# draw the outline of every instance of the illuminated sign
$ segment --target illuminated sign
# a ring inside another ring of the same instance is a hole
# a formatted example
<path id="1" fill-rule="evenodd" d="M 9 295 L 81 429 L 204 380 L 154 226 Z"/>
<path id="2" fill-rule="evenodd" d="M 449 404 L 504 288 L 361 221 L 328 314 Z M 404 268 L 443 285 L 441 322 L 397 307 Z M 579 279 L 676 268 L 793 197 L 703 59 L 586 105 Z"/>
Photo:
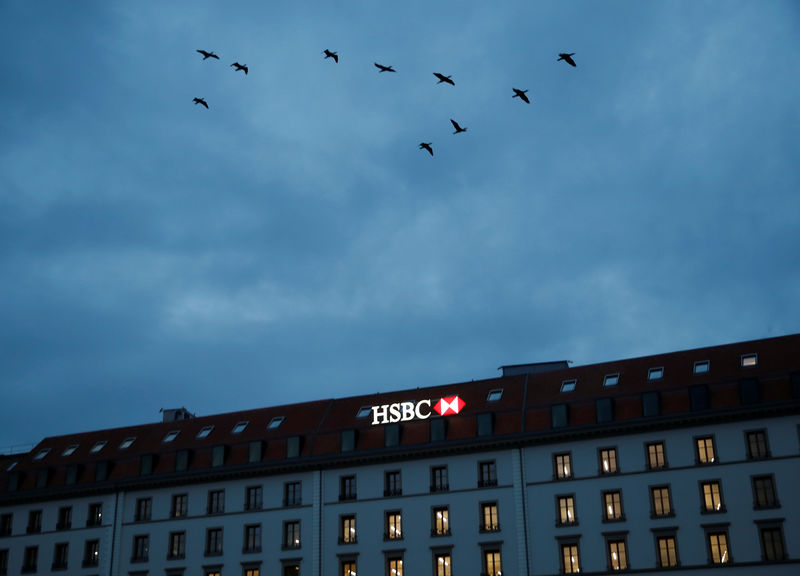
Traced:
<path id="1" fill-rule="evenodd" d="M 428 419 L 433 411 L 442 416 L 458 414 L 466 403 L 458 396 L 442 397 L 434 403 L 429 399 L 421 400 L 415 403 L 408 401 L 371 407 L 373 416 L 372 425 L 392 423 L 417 419 Z"/>

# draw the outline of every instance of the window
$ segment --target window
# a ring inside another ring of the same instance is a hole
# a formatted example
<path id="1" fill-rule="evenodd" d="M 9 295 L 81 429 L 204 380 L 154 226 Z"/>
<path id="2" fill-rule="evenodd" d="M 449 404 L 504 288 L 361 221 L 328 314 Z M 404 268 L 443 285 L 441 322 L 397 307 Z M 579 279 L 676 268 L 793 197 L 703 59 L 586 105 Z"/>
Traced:
<path id="1" fill-rule="evenodd" d="M 394 511 L 389 511 L 385 513 L 385 531 L 384 540 L 395 540 L 403 538 L 402 527 L 402 513 L 398 510 Z"/>
<path id="2" fill-rule="evenodd" d="M 260 568 L 254 568 L 248 567 L 243 565 L 243 576 L 260 576 Z"/>
<path id="3" fill-rule="evenodd" d="M 167 433 L 162 440 L 162 443 L 170 443 L 176 439 L 180 432 L 179 430 L 174 430 Z"/>
<path id="4" fill-rule="evenodd" d="M 6 576 L 8 573 L 8 549 L 0 549 L 0 576 Z"/>
<path id="5" fill-rule="evenodd" d="M 90 450 L 90 453 L 94 454 L 99 452 L 104 448 L 107 443 L 107 441 L 97 441 Z"/>
<path id="6" fill-rule="evenodd" d="M 498 483 L 497 476 L 496 462 L 494 460 L 488 461 L 480 462 L 478 466 L 478 487 L 486 487 L 497 486 Z"/>
<path id="7" fill-rule="evenodd" d="M 616 448 L 599 449 L 599 470 L 600 474 L 613 474 L 618 472 L 617 463 L 617 453 Z"/>
<path id="8" fill-rule="evenodd" d="M 577 520 L 575 506 L 574 495 L 556 496 L 557 504 L 557 526 L 564 526 L 577 524 Z"/>
<path id="9" fill-rule="evenodd" d="M 172 496 L 171 516 L 172 518 L 183 517 L 187 515 L 188 511 L 188 494 L 177 494 Z"/>
<path id="10" fill-rule="evenodd" d="M 387 576 L 403 576 L 403 559 L 400 557 L 388 557 L 387 560 Z"/>
<path id="11" fill-rule="evenodd" d="M 697 463 L 702 464 L 709 464 L 715 462 L 715 454 L 713 437 L 695 438 L 696 446 L 696 455 Z"/>
<path id="12" fill-rule="evenodd" d="M 95 567 L 99 565 L 99 540 L 87 540 L 84 548 L 83 567 Z"/>
<path id="13" fill-rule="evenodd" d="M 27 546 L 24 550 L 22 572 L 36 572 L 38 565 L 38 546 Z"/>
<path id="14" fill-rule="evenodd" d="M 212 458 L 211 467 L 218 467 L 223 466 L 225 462 L 226 450 L 226 445 L 217 445 L 212 448 Z"/>
<path id="15" fill-rule="evenodd" d="M 387 471 L 384 476 L 385 480 L 384 487 L 384 496 L 397 496 L 402 494 L 402 482 L 401 471 L 398 470 L 394 471 Z"/>
<path id="16" fill-rule="evenodd" d="M 476 420 L 477 428 L 476 435 L 481 437 L 486 436 L 491 436 L 494 431 L 494 413 L 488 412 L 486 413 L 481 413 L 476 416 Z"/>
<path id="17" fill-rule="evenodd" d="M 498 511 L 498 504 L 495 502 L 480 503 L 481 513 L 481 523 L 479 528 L 480 532 L 494 532 L 500 530 Z"/>
<path id="18" fill-rule="evenodd" d="M 570 453 L 554 454 L 554 478 L 559 479 L 566 479 L 572 477 L 571 458 Z"/>
<path id="19" fill-rule="evenodd" d="M 391 423 L 384 426 L 384 447 L 394 447 L 400 445 L 400 431 L 401 431 L 399 423 Z"/>
<path id="20" fill-rule="evenodd" d="M 603 387 L 612 387 L 617 385 L 619 381 L 619 376 L 618 372 L 613 374 L 609 374 L 605 375 L 603 383 Z"/>
<path id="21" fill-rule="evenodd" d="M 129 448 L 135 441 L 137 437 L 128 437 L 123 440 L 120 444 L 118 448 L 121 450 L 125 450 Z"/>
<path id="22" fill-rule="evenodd" d="M 564 380 L 561 385 L 560 392 L 565 393 L 571 392 L 575 390 L 577 383 L 577 379 L 571 379 L 569 380 Z"/>
<path id="23" fill-rule="evenodd" d="M 503 389 L 494 389 L 490 390 L 487 396 L 487 402 L 494 402 L 499 401 L 502 397 L 503 393 Z"/>
<path id="24" fill-rule="evenodd" d="M 340 448 L 341 452 L 349 452 L 355 450 L 357 441 L 357 431 L 353 429 L 349 429 L 347 430 L 342 430 L 340 435 L 341 441 Z"/>
<path id="25" fill-rule="evenodd" d="M 449 490 L 448 470 L 447 466 L 435 466 L 431 468 L 431 481 L 430 492 L 440 492 Z"/>
<path id="26" fill-rule="evenodd" d="M 176 531 L 169 534 L 168 560 L 177 559 L 181 559 L 185 558 L 186 542 L 186 531 Z"/>
<path id="27" fill-rule="evenodd" d="M 650 488 L 651 512 L 651 517 L 655 518 L 660 517 L 673 516 L 670 494 L 670 488 L 667 486 L 654 486 Z"/>
<path id="28" fill-rule="evenodd" d="M 665 447 L 663 442 L 656 442 L 654 443 L 650 443 L 646 445 L 647 457 L 647 468 L 653 470 L 667 467 L 665 455 Z"/>
<path id="29" fill-rule="evenodd" d="M 697 361 L 694 363 L 693 374 L 701 374 L 708 373 L 710 369 L 710 363 L 707 359 L 702 361 Z"/>
<path id="30" fill-rule="evenodd" d="M 148 521 L 151 519 L 152 503 L 152 498 L 148 497 L 144 498 L 137 498 L 134 519 L 135 522 Z"/>
<path id="31" fill-rule="evenodd" d="M 663 568 L 668 567 L 674 567 L 678 565 L 677 548 L 676 539 L 674 535 L 661 535 L 656 537 L 656 542 L 658 566 Z"/>
<path id="32" fill-rule="evenodd" d="M 434 507 L 432 510 L 432 520 L 431 535 L 434 536 L 450 535 L 449 510 L 445 505 L 440 507 Z"/>
<path id="33" fill-rule="evenodd" d="M 500 550 L 494 549 L 483 549 L 483 574 L 486 576 L 502 576 L 501 557 Z"/>
<path id="34" fill-rule="evenodd" d="M 223 554 L 223 528 L 206 528 L 205 551 L 205 556 L 217 556 Z"/>
<path id="35" fill-rule="evenodd" d="M 69 547 L 68 543 L 56 543 L 54 547 L 52 570 L 66 570 L 68 567 L 68 563 Z M 2 569 L 5 567 L 7 570 L 7 566 L 5 566 L 0 561 L 0 574 L 6 575 L 7 571 Z"/>
<path id="36" fill-rule="evenodd" d="M 753 353 L 749 354 L 745 354 L 741 356 L 741 361 L 740 363 L 741 367 L 753 367 L 757 366 L 758 361 L 757 354 Z"/>
<path id="37" fill-rule="evenodd" d="M 260 462 L 262 458 L 263 445 L 262 441 L 258 440 L 249 443 L 248 448 L 248 462 L 251 463 Z"/>
<path id="38" fill-rule="evenodd" d="M 300 576 L 300 565 L 292 561 L 284 561 L 282 567 L 282 576 Z"/>
<path id="39" fill-rule="evenodd" d="M 702 512 L 708 513 L 723 512 L 725 511 L 722 500 L 720 482 L 715 480 L 715 481 L 701 482 L 701 491 L 703 500 L 702 507 Z"/>
<path id="40" fill-rule="evenodd" d="M 608 538 L 606 543 L 608 559 L 608 566 L 610 570 L 628 570 L 627 558 L 626 543 L 624 538 L 616 537 Z"/>
<path id="41" fill-rule="evenodd" d="M 364 419 L 372 415 L 372 407 L 370 406 L 364 406 L 360 407 L 356 415 L 357 420 L 358 419 Z"/>
<path id="42" fill-rule="evenodd" d="M 747 455 L 749 459 L 761 459 L 770 457 L 767 439 L 767 435 L 766 430 L 758 430 L 756 431 L 750 431 L 746 433 L 747 449 Z"/>
<path id="43" fill-rule="evenodd" d="M 149 558 L 149 535 L 135 535 L 133 539 L 133 545 L 131 562 L 146 562 Z"/>
<path id="44" fill-rule="evenodd" d="M 608 491 L 603 494 L 604 513 L 603 511 L 605 521 L 611 521 L 624 520 L 624 515 L 621 502 L 621 491 Z"/>
<path id="45" fill-rule="evenodd" d="M 300 521 L 297 520 L 283 522 L 283 545 L 284 549 L 293 549 L 300 548 L 301 544 Z"/>
<path id="46" fill-rule="evenodd" d="M 775 490 L 774 479 L 773 475 L 752 476 L 752 485 L 754 501 L 753 507 L 756 509 L 767 508 L 774 508 L 779 507 L 779 505 Z"/>
<path id="47" fill-rule="evenodd" d="M 263 490 L 261 486 L 251 486 L 246 488 L 245 499 L 245 510 L 261 510 L 263 503 Z"/>
<path id="48" fill-rule="evenodd" d="M 42 524 L 42 510 L 31 510 L 28 515 L 28 524 L 26 530 L 28 534 L 41 532 Z"/>
<path id="49" fill-rule="evenodd" d="M 690 411 L 700 411 L 710 408 L 709 388 L 703 384 L 699 385 L 690 386 L 689 390 L 690 406 Z"/>
<path id="50" fill-rule="evenodd" d="M 353 500 L 357 498 L 356 483 L 356 476 L 353 475 L 340 476 L 340 487 L 339 500 Z"/>
<path id="51" fill-rule="evenodd" d="M 551 428 L 557 428 L 566 427 L 568 424 L 568 406 L 565 404 L 556 404 L 551 406 Z"/>
<path id="52" fill-rule="evenodd" d="M 783 533 L 780 525 L 770 525 L 759 525 L 759 534 L 763 561 L 780 561 L 786 559 Z"/>
<path id="53" fill-rule="evenodd" d="M 339 544 L 353 544 L 357 542 L 356 521 L 356 516 L 353 514 L 349 514 L 340 516 L 340 527 Z"/>
<path id="54" fill-rule="evenodd" d="M 614 418 L 614 404 L 612 398 L 599 398 L 595 400 L 595 405 L 596 421 L 599 423 L 611 422 Z"/>
<path id="55" fill-rule="evenodd" d="M 100 526 L 102 523 L 102 503 L 90 503 L 88 509 L 87 526 Z"/>
<path id="56" fill-rule="evenodd" d="M 567 574 L 580 573 L 580 565 L 578 551 L 578 545 L 576 541 L 572 543 L 563 543 L 560 545 L 561 555 L 561 569 L 562 573 Z"/>
<path id="57" fill-rule="evenodd" d="M 217 490 L 210 490 L 208 494 L 207 514 L 220 514 L 224 512 L 225 508 L 225 494 L 224 490 L 221 489 Z"/>
<path id="58" fill-rule="evenodd" d="M 196 437 L 200 439 L 208 437 L 212 431 L 213 431 L 214 427 L 213 425 L 210 425 L 203 427 L 198 433 Z"/>
<path id="59" fill-rule="evenodd" d="M 435 553 L 434 558 L 435 572 L 435 576 L 452 576 L 451 569 L 451 556 L 449 552 L 445 552 L 443 553 Z"/>
<path id="60" fill-rule="evenodd" d="M 341 560 L 341 567 L 340 576 L 357 576 L 357 568 L 355 559 Z"/>
<path id="61" fill-rule="evenodd" d="M 5 513 L 0 516 L 0 536 L 9 536 L 12 534 L 13 518 L 13 513 Z"/>
<path id="62" fill-rule="evenodd" d="M 664 367 L 655 367 L 648 370 L 648 378 L 647 376 L 648 381 L 659 380 L 663 378 L 664 374 Z"/>
<path id="63" fill-rule="evenodd" d="M 282 416 L 276 416 L 278 417 L 273 417 L 270 421 L 267 426 L 267 430 L 275 430 L 279 428 L 286 418 Z"/>
<path id="64" fill-rule="evenodd" d="M 144 476 L 152 474 L 156 464 L 157 460 L 157 456 L 152 454 L 146 454 L 141 456 L 140 461 L 140 475 Z"/>
<path id="65" fill-rule="evenodd" d="M 59 508 L 58 516 L 58 520 L 56 526 L 56 530 L 65 530 L 71 528 L 72 508 L 71 506 L 64 506 Z"/>
<path id="66" fill-rule="evenodd" d="M 301 483 L 297 481 L 287 482 L 284 485 L 284 506 L 296 506 L 301 504 Z"/>
<path id="67" fill-rule="evenodd" d="M 261 530 L 262 532 L 261 524 L 250 524 L 244 526 L 244 530 L 243 553 L 252 553 L 261 552 Z"/>
<path id="68" fill-rule="evenodd" d="M 707 541 L 709 560 L 710 564 L 725 564 L 731 561 L 727 541 L 727 533 L 723 531 L 713 531 L 707 533 L 706 537 Z"/>
<path id="69" fill-rule="evenodd" d="M 434 418 L 429 419 L 430 425 L 430 442 L 438 442 L 446 440 L 447 420 L 443 418 Z"/>
<path id="70" fill-rule="evenodd" d="M 72 444 L 67 447 L 62 453 L 62 457 L 66 457 L 71 455 L 76 451 L 79 446 L 78 444 Z"/>
<path id="71" fill-rule="evenodd" d="M 655 417 L 660 415 L 660 397 L 657 391 L 642 392 L 642 415 L 645 417 Z"/>
<path id="72" fill-rule="evenodd" d="M 286 458 L 295 458 L 300 456 L 302 444 L 302 436 L 293 436 L 286 439 Z"/>
<path id="73" fill-rule="evenodd" d="M 247 427 L 249 423 L 249 421 L 240 421 L 235 425 L 231 431 L 231 434 L 239 434 L 243 432 Z"/>

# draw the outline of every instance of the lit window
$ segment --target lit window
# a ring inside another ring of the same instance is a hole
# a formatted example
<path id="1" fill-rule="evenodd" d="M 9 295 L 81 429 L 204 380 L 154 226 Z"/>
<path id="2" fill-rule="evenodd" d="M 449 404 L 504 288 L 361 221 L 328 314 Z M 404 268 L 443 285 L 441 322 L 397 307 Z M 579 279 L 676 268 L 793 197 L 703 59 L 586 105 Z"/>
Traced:
<path id="1" fill-rule="evenodd" d="M 286 549 L 295 549 L 301 547 L 301 542 L 300 521 L 298 520 L 284 522 L 284 534 L 283 547 Z"/>
<path id="2" fill-rule="evenodd" d="M 613 374 L 609 374 L 604 377 L 603 387 L 609 387 L 616 386 L 619 381 L 619 376 L 618 372 Z"/>
<path id="3" fill-rule="evenodd" d="M 231 432 L 233 434 L 239 434 L 245 430 L 249 423 L 249 421 L 242 421 L 237 423 L 234 427 Z"/>
<path id="4" fill-rule="evenodd" d="M 707 534 L 707 541 L 709 553 L 709 559 L 712 564 L 724 564 L 730 562 L 730 558 L 727 541 L 727 534 L 723 532 L 716 532 Z"/>
<path id="5" fill-rule="evenodd" d="M 663 378 L 664 372 L 664 367 L 656 367 L 654 368 L 650 368 L 648 372 L 648 380 L 652 381 L 653 380 L 659 380 Z"/>
<path id="6" fill-rule="evenodd" d="M 567 574 L 579 573 L 580 569 L 577 543 L 561 544 L 561 565 L 562 573 Z"/>
<path id="7" fill-rule="evenodd" d="M 432 521 L 431 536 L 450 535 L 449 516 L 449 511 L 447 507 L 437 507 L 432 510 Z"/>
<path id="8" fill-rule="evenodd" d="M 484 570 L 483 574 L 487 576 L 502 576 L 501 559 L 500 550 L 486 550 L 484 550 L 483 557 Z"/>
<path id="9" fill-rule="evenodd" d="M 372 413 L 372 407 L 370 406 L 362 406 L 358 411 L 356 417 L 356 418 L 361 419 L 369 417 Z"/>
<path id="10" fill-rule="evenodd" d="M 752 367 L 757 366 L 758 361 L 757 354 L 746 354 L 741 356 L 741 367 Z"/>
<path id="11" fill-rule="evenodd" d="M 577 382 L 576 378 L 570 380 L 566 380 L 562 382 L 560 391 L 563 393 L 571 392 L 575 390 Z"/>
<path id="12" fill-rule="evenodd" d="M 73 445 L 69 445 L 62 453 L 63 458 L 64 457 L 72 455 L 77 449 L 80 446 L 77 444 L 71 444 Z"/>
<path id="13" fill-rule="evenodd" d="M 451 557 L 449 553 L 438 553 L 435 557 L 436 572 L 436 576 L 451 576 Z"/>
<path id="14" fill-rule="evenodd" d="M 503 389 L 494 389 L 490 390 L 487 396 L 487 402 L 494 402 L 499 401 L 502 397 L 503 393 Z"/>
<path id="15" fill-rule="evenodd" d="M 498 511 L 498 504 L 494 502 L 481 503 L 481 517 L 480 532 L 494 532 L 500 530 Z"/>
<path id="16" fill-rule="evenodd" d="M 93 446 L 90 451 L 92 453 L 97 453 L 103 449 L 107 443 L 107 441 L 97 441 Z"/>
<path id="17" fill-rule="evenodd" d="M 569 453 L 563 453 L 554 455 L 554 476 L 558 479 L 572 478 L 571 457 Z"/>
<path id="18" fill-rule="evenodd" d="M 720 483 L 716 481 L 715 481 L 701 483 L 701 488 L 703 500 L 703 504 L 702 508 L 703 512 L 707 512 L 712 513 L 725 511 L 722 500 Z"/>
<path id="19" fill-rule="evenodd" d="M 45 448 L 40 451 L 34 456 L 33 460 L 37 460 L 35 461 L 42 460 L 45 456 L 46 458 L 47 454 L 52 450 L 49 448 Z"/>
<path id="20" fill-rule="evenodd" d="M 673 567 L 678 565 L 676 540 L 674 536 L 660 536 L 656 540 L 658 556 L 658 563 L 659 567 Z"/>
<path id="21" fill-rule="evenodd" d="M 627 561 L 626 545 L 625 540 L 618 540 L 608 540 L 607 544 L 608 554 L 608 562 L 611 570 L 625 570 L 628 568 Z"/>
<path id="22" fill-rule="evenodd" d="M 196 437 L 199 438 L 204 438 L 208 437 L 211 432 L 213 431 L 214 427 L 213 425 L 209 425 L 202 428 L 198 433 Z"/>
<path id="23" fill-rule="evenodd" d="M 352 544 L 357 542 L 356 523 L 356 516 L 351 514 L 352 515 L 345 515 L 340 517 L 340 544 Z"/>
<path id="24" fill-rule="evenodd" d="M 710 363 L 707 359 L 703 361 L 698 361 L 694 363 L 694 367 L 693 372 L 695 374 L 699 374 L 708 373 L 710 369 Z"/>
<path id="25" fill-rule="evenodd" d="M 387 568 L 388 568 L 387 573 L 388 576 L 403 576 L 403 558 L 389 558 Z"/>
<path id="26" fill-rule="evenodd" d="M 705 464 L 715 463 L 715 457 L 714 442 L 712 437 L 696 438 L 696 448 L 697 452 L 696 455 L 698 463 Z"/>
<path id="27" fill-rule="evenodd" d="M 402 515 L 400 511 L 392 511 L 386 513 L 385 519 L 386 519 L 385 533 L 384 538 L 386 540 L 394 540 L 403 538 L 402 525 Z"/>
<path id="28" fill-rule="evenodd" d="M 169 443 L 175 440 L 175 438 L 179 435 L 180 431 L 169 431 L 165 436 L 162 441 L 162 443 Z"/>
<path id="29" fill-rule="evenodd" d="M 275 417 L 271 419 L 267 426 L 267 430 L 274 430 L 278 428 L 283 422 L 285 418 L 282 416 L 278 416 L 280 417 Z"/>
<path id="30" fill-rule="evenodd" d="M 136 439 L 135 437 L 129 437 L 125 439 L 124 439 L 119 446 L 119 450 L 124 450 L 128 448 L 133 444 Z"/>
<path id="31" fill-rule="evenodd" d="M 603 493 L 604 511 L 604 517 L 606 521 L 623 520 L 624 518 L 621 501 L 621 492 L 617 491 L 612 491 Z"/>
<path id="32" fill-rule="evenodd" d="M 670 495 L 670 491 L 668 486 L 656 486 L 650 488 L 651 504 L 651 517 L 655 518 L 658 517 L 671 516 L 672 514 Z"/>
<path id="33" fill-rule="evenodd" d="M 661 442 L 646 444 L 648 469 L 658 469 L 666 467 L 665 451 L 664 444 Z"/>
<path id="34" fill-rule="evenodd" d="M 599 453 L 600 455 L 600 474 L 612 474 L 617 472 L 617 454 L 615 448 L 609 448 L 605 449 L 601 449 Z"/>
<path id="35" fill-rule="evenodd" d="M 558 496 L 557 501 L 558 511 L 557 524 L 562 526 L 576 524 L 577 522 L 575 509 L 574 496 L 570 495 L 566 496 Z"/>

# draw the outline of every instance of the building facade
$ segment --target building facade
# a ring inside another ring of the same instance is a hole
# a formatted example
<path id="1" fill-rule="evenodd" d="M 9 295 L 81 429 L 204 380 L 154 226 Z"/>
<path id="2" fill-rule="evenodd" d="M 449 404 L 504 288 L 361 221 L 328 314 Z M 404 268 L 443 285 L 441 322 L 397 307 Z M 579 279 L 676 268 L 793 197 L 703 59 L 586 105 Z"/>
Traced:
<path id="1" fill-rule="evenodd" d="M 0 459 L 0 574 L 153 575 L 414 576 L 606 574 L 619 571 L 639 574 L 673 570 L 688 573 L 800 574 L 800 337 L 794 335 L 576 367 L 560 362 L 503 367 L 501 378 L 198 417 L 183 410 L 167 411 L 159 423 L 45 438 L 31 452 Z"/>

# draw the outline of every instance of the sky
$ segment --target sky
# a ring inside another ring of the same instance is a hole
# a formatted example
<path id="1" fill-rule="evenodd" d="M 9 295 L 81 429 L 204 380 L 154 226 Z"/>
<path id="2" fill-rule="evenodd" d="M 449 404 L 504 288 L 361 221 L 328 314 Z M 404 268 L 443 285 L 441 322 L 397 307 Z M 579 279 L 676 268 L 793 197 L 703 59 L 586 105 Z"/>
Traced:
<path id="1" fill-rule="evenodd" d="M 492 378 L 500 365 L 563 360 L 580 365 L 800 332 L 800 4 L 794 1 L 592 1 L 216 2 L 0 0 L 0 407 L 0 453 L 21 449 L 48 436 L 160 421 L 159 409 L 183 406 L 198 415 Z M 576 68 L 557 60 L 561 52 L 575 53 Z M 437 82 L 434 71 L 452 76 L 455 86 Z M 514 97 L 513 88 L 528 90 L 529 105 Z M 220 58 L 203 60 L 197 49 L 214 51 Z M 374 62 L 393 66 L 396 72 L 379 73 Z M 338 53 L 339 63 L 323 56 L 325 48 Z M 230 65 L 236 61 L 249 67 L 247 76 Z M 452 118 L 468 129 L 453 135 Z M 433 157 L 418 146 L 432 141 Z"/>

